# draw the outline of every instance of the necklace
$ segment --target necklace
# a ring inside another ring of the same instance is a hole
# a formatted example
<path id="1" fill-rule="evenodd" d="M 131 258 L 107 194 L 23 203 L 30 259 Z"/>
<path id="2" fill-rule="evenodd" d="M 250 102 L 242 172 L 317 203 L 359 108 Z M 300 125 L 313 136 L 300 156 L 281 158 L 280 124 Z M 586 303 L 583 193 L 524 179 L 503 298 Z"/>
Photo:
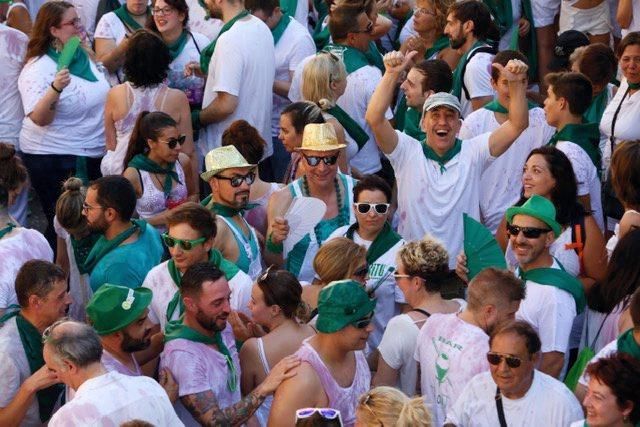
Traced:
<path id="1" fill-rule="evenodd" d="M 338 213 L 337 217 L 340 223 L 343 223 L 342 204 L 342 197 L 337 176 L 334 180 L 334 188 L 336 193 L 336 197 Z M 302 180 L 303 191 L 303 195 L 307 196 L 312 197 L 310 191 L 306 175 L 303 175 Z"/>

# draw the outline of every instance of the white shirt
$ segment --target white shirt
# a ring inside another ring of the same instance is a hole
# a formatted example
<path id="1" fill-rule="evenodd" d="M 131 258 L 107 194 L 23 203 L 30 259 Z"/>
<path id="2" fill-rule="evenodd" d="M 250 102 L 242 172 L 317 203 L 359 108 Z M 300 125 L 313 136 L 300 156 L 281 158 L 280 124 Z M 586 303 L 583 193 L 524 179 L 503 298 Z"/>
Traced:
<path id="1" fill-rule="evenodd" d="M 275 47 L 275 80 L 282 81 L 290 81 L 290 73 L 294 72 L 301 61 L 310 55 L 315 55 L 316 48 L 313 40 L 308 30 L 304 27 L 296 20 L 283 15 L 281 19 L 291 19 L 291 20 Z M 273 96 L 273 104 L 271 128 L 271 137 L 277 137 L 280 129 L 279 122 L 281 112 L 290 103 L 289 99 L 278 95 L 274 91 Z M 301 4 L 298 4 L 298 9 L 302 9 Z"/>
<path id="2" fill-rule="evenodd" d="M 152 323 L 159 324 L 163 331 L 167 322 L 167 307 L 178 289 L 170 275 L 167 265 L 169 261 L 165 261 L 150 270 L 144 280 L 142 286 L 151 289 L 153 293 L 152 301 L 149 307 L 149 318 Z M 253 282 L 249 276 L 240 269 L 237 274 L 229 281 L 229 286 L 231 290 L 231 306 L 233 310 L 240 311 L 250 316 L 252 315 L 248 309 L 248 303 L 250 299 Z M 178 310 L 176 310 L 173 315 L 171 320 L 177 320 L 179 315 Z"/>
<path id="3" fill-rule="evenodd" d="M 615 141 L 615 145 L 626 140 L 636 140 L 640 139 L 640 128 L 637 123 L 640 119 L 640 91 L 637 91 L 631 95 L 627 94 L 618 113 L 614 131 Z M 600 131 L 608 137 L 610 137 L 613 117 L 628 87 L 627 79 L 622 79 L 620 86 L 616 93 L 607 106 L 600 121 Z M 603 164 L 608 165 L 611 155 L 611 144 L 607 142 L 603 155 Z"/>
<path id="4" fill-rule="evenodd" d="M 583 418 L 582 408 L 575 397 L 565 385 L 552 377 L 535 369 L 533 381 L 530 388 L 521 399 L 508 399 L 503 394 L 502 399 L 506 423 L 510 426 L 529 427 L 565 427 L 575 421 Z M 497 387 L 490 372 L 484 372 L 474 377 L 465 388 L 447 415 L 446 422 L 450 422 L 459 427 L 494 427 L 500 425 L 498 418 L 495 396 Z"/>
<path id="5" fill-rule="evenodd" d="M 489 149 L 489 133 L 483 134 L 470 140 L 463 141 L 460 153 L 450 160 L 446 165 L 446 169 L 442 174 L 438 162 L 425 158 L 420 142 L 397 130 L 398 143 L 394 151 L 387 155 L 395 172 L 398 189 L 398 209 L 399 221 L 398 232 L 407 241 L 422 239 L 427 232 L 443 242 L 450 256 L 449 267 L 455 268 L 456 255 L 462 250 L 463 236 L 462 214 L 466 213 L 475 219 L 479 219 L 479 201 L 481 176 L 492 160 Z"/>
<path id="6" fill-rule="evenodd" d="M 420 363 L 421 379 L 421 389 L 425 402 L 431 411 L 433 419 L 433 425 L 438 426 L 443 424 L 447 412 L 452 406 L 470 379 L 481 372 L 488 371 L 489 367 L 485 355 L 489 350 L 489 336 L 480 328 L 464 321 L 459 318 L 457 313 L 447 314 L 436 313 L 430 316 L 423 325 L 418 336 L 416 349 L 414 357 Z"/>
<path id="7" fill-rule="evenodd" d="M 27 116 L 32 113 L 36 105 L 48 91 L 57 71 L 57 63 L 45 54 L 39 58 L 32 58 L 24 67 L 18 79 L 18 86 L 22 100 L 25 118 L 24 118 L 20 135 L 20 147 L 23 152 L 31 154 L 50 155 L 48 154 L 86 156 L 96 158 L 102 156 L 105 150 L 104 119 L 104 109 L 109 85 L 104 76 L 96 67 L 93 62 L 89 60 L 91 71 L 98 80 L 95 83 L 71 74 L 71 83 L 60 94 L 53 120 L 48 126 L 38 126 Z"/>
<path id="8" fill-rule="evenodd" d="M 542 108 L 529 109 L 529 126 L 503 154 L 494 160 L 491 164 L 481 175 L 480 196 L 480 211 L 482 223 L 495 234 L 507 208 L 513 205 L 519 200 L 522 188 L 522 170 L 527 157 L 530 151 L 543 145 L 553 136 L 555 129 L 547 124 L 545 114 Z M 500 127 L 494 112 L 481 107 L 465 118 L 458 136 L 461 140 L 467 140 L 488 132 L 492 132 Z"/>
<path id="9" fill-rule="evenodd" d="M 94 37 L 96 39 L 106 39 L 113 40 L 118 45 L 120 44 L 127 34 L 127 30 L 120 18 L 113 12 L 108 12 L 102 16 L 96 26 Z M 123 71 L 121 66 L 115 73 L 109 73 L 109 82 L 112 87 L 125 81 L 125 79 Z"/>
<path id="10" fill-rule="evenodd" d="M 0 63 L 2 63 L 0 70 L 0 140 L 11 144 L 17 147 L 22 120 L 24 116 L 22 108 L 22 103 L 17 85 L 18 77 L 23 67 L 23 63 L 27 48 L 28 38 L 25 34 L 4 24 L 0 24 Z"/>
<path id="11" fill-rule="evenodd" d="M 460 101 L 462 106 L 462 117 L 466 118 L 473 110 L 471 103 L 472 99 L 481 97 L 494 96 L 495 92 L 491 84 L 491 73 L 492 62 L 494 55 L 489 53 L 480 52 L 475 54 L 467 63 L 464 76 L 463 75 L 464 83 L 471 97 L 468 100 L 463 89 L 461 95 Z M 465 55 L 471 54 L 471 51 Z"/>
<path id="12" fill-rule="evenodd" d="M 113 370 L 102 375 L 87 380 L 76 390 L 74 398 L 61 407 L 53 416 L 49 423 L 49 427 L 94 426 L 118 425 L 133 420 L 141 420 L 157 426 L 184 426 L 178 418 L 164 389 L 154 379 L 142 376 L 136 377 L 121 374 Z"/>
<path id="13" fill-rule="evenodd" d="M 513 24 L 501 38 L 499 42 L 499 51 L 507 50 L 511 48 L 510 47 L 511 41 L 514 35 L 514 31 L 518 31 L 519 25 L 519 21 L 521 17 L 521 0 L 510 0 L 512 9 L 512 16 Z"/>
<path id="14" fill-rule="evenodd" d="M 399 370 L 399 377 L 395 387 L 399 389 L 409 396 L 413 396 L 416 394 L 417 374 L 417 363 L 414 358 L 418 335 L 420 330 L 413 319 L 408 314 L 401 314 L 390 319 L 386 327 L 378 348 L 380 355 L 389 366 L 394 369 Z"/>
<path id="15" fill-rule="evenodd" d="M 306 29 L 308 25 L 309 6 L 309 2 L 305 0 L 297 0 L 297 5 L 295 15 L 293 16 L 298 23 L 299 23 Z"/>
<path id="16" fill-rule="evenodd" d="M 219 37 L 210 63 L 203 101 L 203 109 L 210 105 L 217 96 L 217 92 L 225 92 L 238 98 L 238 103 L 234 112 L 221 122 L 210 124 L 204 129 L 205 137 L 200 141 L 204 142 L 200 148 L 204 157 L 210 150 L 220 147 L 222 134 L 231 123 L 239 119 L 244 119 L 256 128 L 267 144 L 264 157 L 272 155 L 271 122 L 272 100 L 272 89 L 275 73 L 275 53 L 272 35 L 268 27 L 260 20 L 250 15 L 237 21 L 230 29 Z"/>

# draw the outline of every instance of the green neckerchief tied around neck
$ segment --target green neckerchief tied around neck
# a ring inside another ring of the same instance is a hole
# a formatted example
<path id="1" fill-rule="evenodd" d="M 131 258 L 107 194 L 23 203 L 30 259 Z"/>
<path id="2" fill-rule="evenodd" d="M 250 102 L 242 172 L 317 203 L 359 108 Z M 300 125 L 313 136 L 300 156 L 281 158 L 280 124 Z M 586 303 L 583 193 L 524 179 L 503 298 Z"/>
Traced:
<path id="1" fill-rule="evenodd" d="M 90 273 L 95 267 L 101 259 L 121 244 L 139 230 L 141 236 L 145 232 L 147 224 L 144 220 L 131 220 L 132 225 L 112 239 L 108 240 L 102 234 L 95 243 L 88 256 L 83 267 L 86 272 Z"/>
<path id="2" fill-rule="evenodd" d="M 484 108 L 491 111 L 504 114 L 508 114 L 508 109 L 501 105 L 497 100 L 494 100 L 484 105 L 483 109 Z M 538 107 L 538 105 L 528 100 L 527 102 L 527 106 L 528 110 Z"/>
<path id="3" fill-rule="evenodd" d="M 211 59 L 214 53 L 217 42 L 222 34 L 223 34 L 233 27 L 234 24 L 239 20 L 249 15 L 249 12 L 245 9 L 240 12 L 240 13 L 223 25 L 217 37 L 207 46 L 201 51 L 200 66 L 202 73 L 207 74 Z"/>
<path id="4" fill-rule="evenodd" d="M 74 54 L 71 62 L 68 67 L 70 74 L 91 82 L 97 82 L 98 80 L 91 69 L 89 57 L 87 53 L 82 47 L 78 47 Z M 51 47 L 49 47 L 46 54 L 57 64 L 60 57 L 60 52 L 58 52 Z"/>
<path id="5" fill-rule="evenodd" d="M 215 212 L 217 214 L 229 218 L 233 217 L 237 215 L 242 215 L 246 211 L 251 210 L 259 205 L 256 203 L 248 203 L 242 208 L 235 208 L 217 203 L 218 202 L 213 202 L 212 195 L 210 195 L 202 200 L 200 204 Z"/>
<path id="6" fill-rule="evenodd" d="M 341 44 L 334 43 L 326 46 L 323 50 L 331 52 L 334 50 L 342 50 L 342 57 L 347 73 L 350 74 L 366 66 L 373 66 L 379 69 L 384 73 L 384 65 L 382 57 L 375 46 L 370 44 L 366 53 L 353 47 Z"/>
<path id="7" fill-rule="evenodd" d="M 485 46 L 488 44 L 483 40 L 477 40 L 471 47 L 460 59 L 456 67 L 453 72 L 453 83 L 451 93 L 459 99 L 461 99 L 462 91 L 462 71 L 465 67 L 466 62 L 467 63 L 469 55 L 472 51 L 479 47 Z"/>
<path id="8" fill-rule="evenodd" d="M 625 353 L 635 358 L 635 359 L 640 360 L 640 346 L 635 340 L 633 334 L 633 328 L 630 328 L 619 336 L 617 339 L 617 348 L 618 352 Z"/>
<path id="9" fill-rule="evenodd" d="M 448 162 L 461 151 L 462 141 L 456 137 L 454 144 L 443 156 L 439 156 L 427 143 L 426 138 L 421 144 L 423 153 L 427 159 L 435 160 L 440 166 L 440 174 L 444 173 L 446 170 L 445 164 Z"/>
<path id="10" fill-rule="evenodd" d="M 555 147 L 559 141 L 567 141 L 575 143 L 583 149 L 587 154 L 599 173 L 601 169 L 601 156 L 599 147 L 600 139 L 599 123 L 583 123 L 581 124 L 567 124 L 559 131 L 554 134 L 547 144 Z"/>
<path id="11" fill-rule="evenodd" d="M 593 98 L 587 110 L 583 115 L 583 120 L 587 123 L 600 123 L 603 114 L 607 106 L 609 100 L 608 93 L 608 89 L 606 88 Z"/>
<path id="12" fill-rule="evenodd" d="M 6 225 L 4 228 L 0 229 L 0 239 L 1 239 L 6 235 L 10 233 L 15 227 L 16 229 L 16 224 L 10 222 L 6 224 Z"/>
<path id="13" fill-rule="evenodd" d="M 172 187 L 172 180 L 175 180 L 178 184 L 182 184 L 176 171 L 175 167 L 175 163 L 168 163 L 168 167 L 163 167 L 143 154 L 136 154 L 128 164 L 128 167 L 146 171 L 150 173 L 165 175 L 163 186 L 163 191 L 166 198 L 170 195 Z"/>
<path id="14" fill-rule="evenodd" d="M 401 236 L 394 232 L 391 228 L 388 222 L 385 222 L 382 228 L 372 243 L 367 251 L 366 258 L 368 265 L 373 265 L 377 259 L 378 259 L 394 246 L 402 239 Z M 357 222 L 349 227 L 346 232 L 346 237 L 353 241 L 354 237 L 354 232 L 358 230 L 359 227 Z"/>
<path id="15" fill-rule="evenodd" d="M 430 59 L 433 55 L 450 46 L 449 38 L 443 35 L 436 39 L 433 45 L 427 49 L 425 53 L 424 58 L 426 60 Z"/>
<path id="16" fill-rule="evenodd" d="M 180 55 L 184 49 L 188 41 L 189 37 L 189 33 L 187 30 L 183 30 L 177 40 L 170 44 L 164 43 L 167 45 L 172 61 L 176 59 Z"/>
<path id="17" fill-rule="evenodd" d="M 130 31 L 134 31 L 142 28 L 142 26 L 134 19 L 132 14 L 128 10 L 126 6 L 126 2 L 121 5 L 121 7 L 113 11 L 114 14 L 128 27 Z M 151 8 L 147 7 L 146 14 L 148 17 L 150 14 L 150 9 Z"/>
<path id="18" fill-rule="evenodd" d="M 271 30 L 274 40 L 274 45 L 277 45 L 282 36 L 291 22 L 293 18 L 289 15 L 283 14 L 280 19 L 277 25 Z"/>

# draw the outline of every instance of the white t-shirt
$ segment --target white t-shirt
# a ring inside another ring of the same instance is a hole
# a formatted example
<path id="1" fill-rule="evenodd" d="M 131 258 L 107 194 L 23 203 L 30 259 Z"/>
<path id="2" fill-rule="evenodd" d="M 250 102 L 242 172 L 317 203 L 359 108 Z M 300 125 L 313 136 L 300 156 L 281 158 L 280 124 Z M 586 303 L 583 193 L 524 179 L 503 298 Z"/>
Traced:
<path id="1" fill-rule="evenodd" d="M 141 420 L 157 426 L 183 426 L 182 422 L 178 418 L 165 391 L 154 379 L 142 376 L 128 376 L 115 371 L 111 371 L 85 381 L 76 391 L 73 399 L 61 407 L 53 416 L 48 425 L 52 427 L 120 425 L 131 420 Z"/>
<path id="2" fill-rule="evenodd" d="M 507 208 L 514 205 L 519 199 L 522 187 L 522 170 L 527 157 L 530 151 L 543 145 L 553 136 L 555 129 L 547 124 L 543 108 L 534 108 L 529 111 L 529 126 L 503 154 L 494 160 L 488 168 L 481 174 L 480 197 L 480 212 L 482 223 L 486 226 L 495 234 Z M 500 127 L 493 111 L 482 108 L 473 112 L 464 120 L 458 136 L 461 140 L 467 140 L 488 132 L 492 132 Z"/>
<path id="3" fill-rule="evenodd" d="M 149 309 L 149 318 L 152 323 L 159 324 L 163 331 L 167 322 L 167 308 L 178 289 L 170 275 L 167 265 L 169 261 L 165 261 L 150 270 L 144 280 L 142 286 L 151 289 L 153 293 L 153 297 Z M 231 290 L 231 308 L 251 316 L 248 305 L 250 299 L 253 282 L 249 276 L 240 269 L 237 274 L 229 281 L 229 286 Z M 176 309 L 171 320 L 177 320 L 179 315 Z"/>
<path id="4" fill-rule="evenodd" d="M 38 126 L 27 116 L 32 113 L 36 105 L 48 91 L 57 71 L 57 63 L 46 54 L 38 58 L 32 58 L 24 67 L 18 80 L 18 85 L 25 115 L 20 136 L 20 148 L 24 153 L 45 155 L 50 154 L 84 156 L 96 158 L 102 156 L 105 150 L 104 119 L 104 109 L 109 85 L 104 76 L 90 59 L 90 69 L 98 81 L 92 82 L 71 74 L 71 81 L 59 97 L 53 122 L 46 126 Z"/>
<path id="5" fill-rule="evenodd" d="M 189 8 L 189 20 L 188 25 L 191 30 L 201 33 L 211 40 L 215 39 L 218 35 L 224 23 L 220 19 L 212 18 L 206 19 L 206 10 L 200 5 L 198 0 L 185 0 Z"/>
<path id="6" fill-rule="evenodd" d="M 417 377 L 417 363 L 414 358 L 417 340 L 420 330 L 413 319 L 408 314 L 401 314 L 390 319 L 386 327 L 378 348 L 380 355 L 389 366 L 394 369 L 399 370 L 399 376 L 398 381 L 395 387 L 399 389 L 409 396 L 414 396 L 416 393 Z"/>
<path id="7" fill-rule="evenodd" d="M 462 118 L 466 118 L 473 110 L 471 103 L 471 99 L 490 96 L 494 96 L 495 92 L 491 84 L 491 72 L 492 62 L 494 55 L 489 53 L 480 52 L 475 54 L 467 64 L 464 76 L 464 83 L 471 97 L 468 100 L 463 89 L 461 93 Z M 467 56 L 473 52 L 470 51 Z"/>
<path id="8" fill-rule="evenodd" d="M 4 24 L 0 24 L 0 63 L 2 63 L 2 70 L 0 73 L 0 141 L 9 143 L 17 147 L 22 122 L 24 117 L 20 95 L 17 84 L 18 77 L 23 67 L 23 63 L 27 48 L 28 38 L 25 34 Z"/>
<path id="9" fill-rule="evenodd" d="M 425 157 L 420 142 L 397 130 L 398 143 L 394 151 L 387 155 L 395 172 L 398 189 L 398 209 L 399 221 L 398 232 L 407 241 L 422 239 L 427 232 L 443 242 L 450 256 L 449 268 L 455 268 L 456 255 L 462 250 L 463 234 L 462 214 L 466 213 L 479 221 L 479 201 L 481 176 L 492 160 L 489 149 L 489 133 L 483 134 L 470 140 L 463 141 L 460 153 L 454 157 L 445 165 L 446 169 L 442 173 L 439 163 Z"/>
<path id="10" fill-rule="evenodd" d="M 535 370 L 532 384 L 526 394 L 520 399 L 508 399 L 503 394 L 502 399 L 506 423 L 510 426 L 529 427 L 547 426 L 552 427 L 565 427 L 575 421 L 583 418 L 582 409 L 576 398 L 565 385 L 552 377 L 539 371 Z M 494 427 L 500 425 L 497 410 L 495 396 L 497 387 L 490 372 L 484 372 L 474 377 L 467 385 L 447 415 L 447 423 L 452 423 L 458 427 Z"/>
<path id="11" fill-rule="evenodd" d="M 210 63 L 203 101 L 203 109 L 211 104 L 217 96 L 217 92 L 225 92 L 238 98 L 238 103 L 234 112 L 221 122 L 211 124 L 204 128 L 205 137 L 200 139 L 203 143 L 200 148 L 203 156 L 211 150 L 220 146 L 222 134 L 234 120 L 245 119 L 256 128 L 267 144 L 264 157 L 272 155 L 271 122 L 272 100 L 272 89 L 275 73 L 275 53 L 273 41 L 269 28 L 259 19 L 250 15 L 239 20 L 226 32 L 219 37 Z"/>
<path id="12" fill-rule="evenodd" d="M 289 19 L 291 20 L 275 47 L 275 80 L 282 81 L 290 81 L 290 72 L 294 72 L 301 61 L 310 55 L 314 55 L 316 50 L 314 42 L 308 30 L 304 27 L 296 20 L 283 15 L 281 19 Z M 279 122 L 281 112 L 290 103 L 289 99 L 281 96 L 273 92 L 273 106 L 271 122 L 271 137 L 277 137 L 280 129 Z M 302 9 L 299 3 L 298 9 Z"/>
<path id="13" fill-rule="evenodd" d="M 618 113 L 615 125 L 614 135 L 616 144 L 626 140 L 636 140 L 640 139 L 640 128 L 637 123 L 640 119 L 640 91 L 637 91 L 631 95 L 627 94 Z M 628 86 L 626 79 L 622 79 L 620 86 L 616 93 L 607 106 L 600 121 L 600 131 L 608 137 L 610 137 L 613 117 L 625 93 L 627 92 Z M 608 141 L 603 152 L 603 164 L 608 165 L 611 157 L 611 145 Z"/>
<path id="14" fill-rule="evenodd" d="M 108 12 L 102 16 L 97 25 L 96 25 L 94 37 L 96 39 L 109 39 L 115 41 L 116 45 L 120 44 L 127 34 L 127 30 L 120 18 L 113 12 Z M 119 84 L 125 80 L 124 74 L 122 68 L 119 68 L 115 73 L 109 73 L 109 82 L 112 87 Z"/>
<path id="15" fill-rule="evenodd" d="M 587 153 L 578 145 L 569 141 L 559 141 L 556 146 L 561 151 L 567 156 L 571 163 L 575 174 L 578 186 L 578 196 L 583 196 L 588 195 L 590 198 L 590 203 L 594 218 L 602 232 L 604 232 L 604 223 L 601 199 L 601 184 L 596 167 L 591 160 Z"/>

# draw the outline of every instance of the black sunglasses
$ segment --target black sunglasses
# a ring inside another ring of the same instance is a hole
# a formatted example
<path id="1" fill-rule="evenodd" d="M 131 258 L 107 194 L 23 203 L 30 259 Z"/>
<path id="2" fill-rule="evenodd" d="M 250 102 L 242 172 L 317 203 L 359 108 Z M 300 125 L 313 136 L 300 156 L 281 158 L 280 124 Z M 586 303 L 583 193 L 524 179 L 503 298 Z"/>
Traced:
<path id="1" fill-rule="evenodd" d="M 496 366 L 500 364 L 503 358 L 507 364 L 511 368 L 517 368 L 521 366 L 522 360 L 518 357 L 509 355 L 505 355 L 493 352 L 488 352 L 486 356 L 488 362 L 492 365 Z"/>
<path id="2" fill-rule="evenodd" d="M 303 155 L 308 165 L 312 167 L 315 167 L 319 165 L 321 161 L 326 165 L 329 166 L 336 164 L 339 155 L 338 154 L 331 156 L 309 156 Z"/>
<path id="3" fill-rule="evenodd" d="M 367 327 L 372 321 L 372 316 L 368 316 L 368 317 L 360 319 L 352 323 L 353 326 L 358 329 L 363 329 Z"/>
<path id="4" fill-rule="evenodd" d="M 172 149 L 173 149 L 178 145 L 182 146 L 184 143 L 186 139 L 186 135 L 180 135 L 179 137 L 175 138 L 171 138 L 165 142 L 171 150 Z"/>
<path id="5" fill-rule="evenodd" d="M 506 229 L 507 227 L 507 233 L 512 236 L 517 236 L 521 232 L 523 233 L 525 238 L 536 239 L 540 237 L 542 233 L 546 233 L 552 231 L 551 229 L 547 229 L 531 227 L 521 227 L 511 224 L 507 224 Z"/>
<path id="6" fill-rule="evenodd" d="M 226 177 L 218 175 L 216 178 L 230 181 L 231 187 L 240 187 L 244 181 L 247 185 L 251 185 L 254 183 L 256 176 L 255 172 L 250 172 L 245 175 L 238 175 L 231 177 Z"/>
<path id="7" fill-rule="evenodd" d="M 390 204 L 386 203 L 354 203 L 358 212 L 362 214 L 367 214 L 373 208 L 376 213 L 380 215 L 383 215 L 387 213 L 389 208 Z"/>

